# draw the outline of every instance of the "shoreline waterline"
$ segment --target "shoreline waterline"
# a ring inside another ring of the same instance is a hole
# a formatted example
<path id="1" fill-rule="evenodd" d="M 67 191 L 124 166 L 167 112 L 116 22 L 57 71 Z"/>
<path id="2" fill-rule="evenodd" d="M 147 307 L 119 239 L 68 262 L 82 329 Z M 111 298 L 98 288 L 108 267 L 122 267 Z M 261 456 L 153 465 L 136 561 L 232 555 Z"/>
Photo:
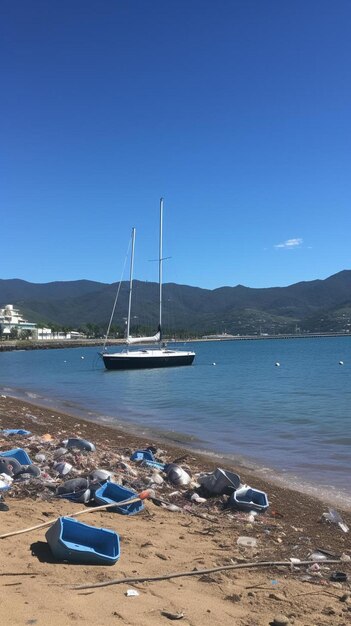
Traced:
<path id="1" fill-rule="evenodd" d="M 343 626 L 348 615 L 347 597 L 348 583 L 332 583 L 330 561 L 347 576 L 350 570 L 350 538 L 339 525 L 326 522 L 324 515 L 330 506 L 315 498 L 274 484 L 235 465 L 239 469 L 241 480 L 267 492 L 270 505 L 267 511 L 251 519 L 248 514 L 228 507 L 224 496 L 207 497 L 204 502 L 191 501 L 192 488 L 175 486 L 168 479 L 155 488 L 156 498 L 144 501 L 144 510 L 132 517 L 87 506 L 83 512 L 91 512 L 85 523 L 115 531 L 121 540 L 121 559 L 112 569 L 98 565 L 72 566 L 53 557 L 45 540 L 46 526 L 59 517 L 74 516 L 83 505 L 42 492 L 35 481 L 19 483 L 5 497 L 10 512 L 1 514 L 3 540 L 2 570 L 7 577 L 4 581 L 3 612 L 10 623 L 19 626 L 40 616 L 40 623 L 56 626 L 69 623 L 115 625 L 116 620 L 136 626 L 163 626 L 167 615 L 184 614 L 189 623 L 211 626 L 214 622 L 226 626 L 239 623 L 243 626 L 272 623 L 281 606 L 295 616 L 295 623 L 304 624 L 308 615 L 312 624 L 330 624 L 330 615 L 339 616 L 335 626 Z M 33 436 L 1 437 L 1 450 L 22 446 L 34 455 L 38 450 L 46 456 L 45 463 L 52 476 L 53 451 L 61 446 L 61 441 L 71 435 L 88 439 L 96 444 L 96 452 L 72 455 L 72 464 L 83 477 L 89 469 L 100 468 L 113 472 L 118 482 L 125 483 L 138 493 L 149 482 L 155 470 L 130 463 L 133 474 L 124 466 L 133 451 L 152 443 L 146 436 L 138 437 L 116 428 L 38 406 L 31 401 L 0 396 L 0 427 L 27 428 Z M 212 471 L 223 462 L 166 443 L 160 456 L 166 462 L 177 460 L 196 480 L 199 472 Z M 122 583 L 115 587 L 109 586 L 81 593 L 81 585 L 100 586 L 102 580 Z M 321 549 L 333 560 L 316 564 L 312 554 Z M 346 526 L 351 527 L 351 512 L 338 510 Z M 169 580 L 170 574 L 189 575 L 185 582 Z M 127 591 L 132 583 L 141 597 L 131 599 Z M 228 563 L 242 568 L 239 575 L 228 570 Z M 58 596 L 62 591 L 64 581 L 64 601 L 58 604 Z M 145 581 L 152 576 L 150 582 L 135 582 L 136 575 Z M 158 497 L 171 504 L 159 506 Z M 247 547 L 247 538 L 256 545 Z M 317 579 L 313 574 L 318 566 Z"/>
<path id="2" fill-rule="evenodd" d="M 79 420 L 91 425 L 95 428 L 112 429 L 117 435 L 121 433 L 125 436 L 147 441 L 168 447 L 187 456 L 192 454 L 202 459 L 203 463 L 217 464 L 233 471 L 250 476 L 252 481 L 256 478 L 268 485 L 277 486 L 313 498 L 344 511 L 351 512 L 351 496 L 344 490 L 326 486 L 314 484 L 309 481 L 301 481 L 300 477 L 280 469 L 261 464 L 246 456 L 237 454 L 225 454 L 207 447 L 204 441 L 175 431 L 165 431 L 159 428 L 146 427 L 128 420 L 92 412 L 69 401 L 61 403 L 57 401 L 52 402 L 33 392 L 16 393 L 16 390 L 7 388 L 7 393 L 2 393 L 1 398 L 23 403 L 30 410 L 34 412 L 39 410 L 50 411 L 61 414 L 73 422 Z M 33 415 L 28 412 L 28 430 L 33 422 Z M 8 427 L 12 427 L 9 422 Z"/>
<path id="3" fill-rule="evenodd" d="M 129 432 L 145 433 L 149 436 L 228 459 L 231 464 L 239 461 L 246 467 L 251 467 L 279 477 L 286 484 L 296 484 L 348 500 L 351 450 L 351 412 L 351 364 L 348 353 L 348 343 L 343 339 L 325 339 L 301 342 L 278 341 L 246 342 L 205 342 L 196 346 L 196 364 L 188 368 L 168 368 L 153 370 L 110 372 L 105 370 L 94 348 L 3 353 L 0 359 L 1 392 L 16 396 L 91 420 L 118 426 Z"/>

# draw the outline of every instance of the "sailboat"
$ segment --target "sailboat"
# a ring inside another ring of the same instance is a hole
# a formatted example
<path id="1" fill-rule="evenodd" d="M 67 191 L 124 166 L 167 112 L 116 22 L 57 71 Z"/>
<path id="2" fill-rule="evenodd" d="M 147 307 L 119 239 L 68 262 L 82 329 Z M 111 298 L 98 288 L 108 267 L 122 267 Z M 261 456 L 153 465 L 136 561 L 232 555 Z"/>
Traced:
<path id="1" fill-rule="evenodd" d="M 140 369 L 190 365 L 194 362 L 195 352 L 172 349 L 170 349 L 163 343 L 162 336 L 162 280 L 163 258 L 163 198 L 160 199 L 160 223 L 159 246 L 159 323 L 157 332 L 153 336 L 145 337 L 131 337 L 130 332 L 131 309 L 132 299 L 134 258 L 135 240 L 135 228 L 132 229 L 132 244 L 130 268 L 129 296 L 128 309 L 126 340 L 127 345 L 155 343 L 159 346 L 151 349 L 145 348 L 134 350 L 129 348 L 122 351 L 112 353 L 104 352 L 101 354 L 106 369 L 111 370 L 119 370 Z"/>

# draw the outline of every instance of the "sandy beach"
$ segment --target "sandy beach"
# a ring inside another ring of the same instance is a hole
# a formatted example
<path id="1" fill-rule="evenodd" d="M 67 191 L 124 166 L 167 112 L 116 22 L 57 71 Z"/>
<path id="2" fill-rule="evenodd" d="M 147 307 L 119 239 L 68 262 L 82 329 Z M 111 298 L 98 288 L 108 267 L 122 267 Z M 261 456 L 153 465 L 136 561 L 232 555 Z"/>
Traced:
<path id="1" fill-rule="evenodd" d="M 303 493 L 282 487 L 247 468 L 231 462 L 229 469 L 240 474 L 241 481 L 267 492 L 271 504 L 267 512 L 249 522 L 248 515 L 225 507 L 224 497 L 209 498 L 202 504 L 192 502 L 187 488 L 178 489 L 166 483 L 157 490 L 157 495 L 182 509 L 175 513 L 146 499 L 144 511 L 134 516 L 124 516 L 107 510 L 93 512 L 80 518 L 81 522 L 114 530 L 121 536 L 121 558 L 114 566 L 75 565 L 55 561 L 45 540 L 46 528 L 2 539 L 0 577 L 2 588 L 0 615 L 10 625 L 31 624 L 61 626 L 68 624 L 96 624 L 163 625 L 176 620 L 195 626 L 215 624 L 248 626 L 286 623 L 298 625 L 345 625 L 351 623 L 350 583 L 330 581 L 333 572 L 344 572 L 351 578 L 350 562 L 309 567 L 297 564 L 288 566 L 260 566 L 261 562 L 285 562 L 291 559 L 309 560 L 311 554 L 318 549 L 325 551 L 331 560 L 351 556 L 350 533 L 343 532 L 341 528 L 322 519 L 330 504 Z M 163 450 L 163 458 L 168 462 L 181 458 L 180 464 L 196 478 L 198 473 L 225 466 L 225 462 L 162 442 L 157 442 L 117 429 L 7 397 L 0 397 L 0 428 L 25 428 L 32 432 L 33 437 L 0 437 L 0 449 L 4 451 L 16 447 L 42 452 L 68 437 L 82 437 L 96 444 L 96 452 L 78 456 L 81 466 L 111 469 L 132 484 L 134 479 L 136 492 L 143 486 L 118 465 L 118 457 L 128 458 L 133 450 L 152 444 Z M 46 522 L 60 515 L 68 515 L 82 509 L 82 505 L 44 495 L 34 480 L 17 485 L 5 497 L 10 511 L 0 511 L 1 534 Z M 137 577 L 163 576 L 233 565 L 243 566 L 251 563 L 255 566 L 145 582 L 116 584 L 97 588 L 77 589 L 73 587 Z M 255 538 L 258 544 L 253 548 L 240 547 L 237 542 L 240 536 Z M 351 528 L 351 514 L 339 506 L 337 511 Z M 138 596 L 126 596 L 128 589 L 137 590 Z"/>

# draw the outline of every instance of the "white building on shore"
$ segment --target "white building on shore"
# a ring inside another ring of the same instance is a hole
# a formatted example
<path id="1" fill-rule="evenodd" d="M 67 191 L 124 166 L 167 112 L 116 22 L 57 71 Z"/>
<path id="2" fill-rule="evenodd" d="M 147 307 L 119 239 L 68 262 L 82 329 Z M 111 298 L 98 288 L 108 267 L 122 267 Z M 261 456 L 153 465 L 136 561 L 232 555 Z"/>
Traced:
<path id="1" fill-rule="evenodd" d="M 15 309 L 12 304 L 8 304 L 4 306 L 6 307 L 0 309 L 0 327 L 2 335 L 7 338 L 11 335 L 11 330 L 16 329 L 19 335 L 28 330 L 32 333 L 36 331 L 37 327 L 35 323 L 29 322 L 22 317 L 18 309 Z"/>
<path id="2" fill-rule="evenodd" d="M 19 310 L 15 308 L 12 304 L 8 304 L 3 307 L 5 308 L 0 308 L 0 334 L 3 338 L 8 339 L 12 337 L 11 332 L 16 329 L 18 337 L 24 334 L 24 331 L 30 331 L 30 338 L 41 341 L 52 340 L 79 339 L 86 339 L 85 335 L 76 331 L 70 331 L 66 333 L 62 332 L 53 332 L 51 328 L 39 327 L 35 323 L 29 322 L 23 318 Z"/>

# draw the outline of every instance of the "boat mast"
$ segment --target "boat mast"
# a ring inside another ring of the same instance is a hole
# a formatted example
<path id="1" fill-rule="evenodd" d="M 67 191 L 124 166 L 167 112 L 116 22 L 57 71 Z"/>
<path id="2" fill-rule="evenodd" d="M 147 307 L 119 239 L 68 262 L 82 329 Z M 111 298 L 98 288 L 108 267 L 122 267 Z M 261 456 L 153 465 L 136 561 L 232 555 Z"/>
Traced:
<path id="1" fill-rule="evenodd" d="M 160 343 L 162 340 L 162 273 L 163 251 L 163 197 L 160 200 L 160 221 L 159 244 L 159 321 Z"/>
<path id="2" fill-rule="evenodd" d="M 133 226 L 132 231 L 132 248 L 131 252 L 130 273 L 129 296 L 128 308 L 127 327 L 127 334 L 126 332 L 127 340 L 130 335 L 130 329 L 131 311 L 132 295 L 133 281 L 134 259 L 135 237 L 136 233 L 136 230 Z"/>

